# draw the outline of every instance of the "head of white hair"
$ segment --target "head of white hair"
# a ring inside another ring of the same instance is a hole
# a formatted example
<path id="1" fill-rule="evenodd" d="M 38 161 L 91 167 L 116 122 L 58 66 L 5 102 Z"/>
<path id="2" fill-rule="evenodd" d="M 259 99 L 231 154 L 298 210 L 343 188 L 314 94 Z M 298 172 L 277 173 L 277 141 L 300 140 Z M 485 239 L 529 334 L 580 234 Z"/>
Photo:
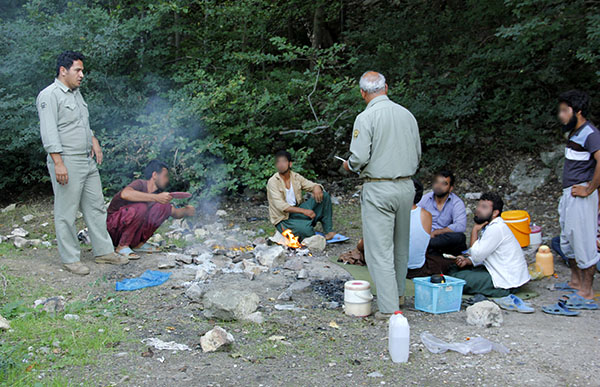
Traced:
<path id="1" fill-rule="evenodd" d="M 366 71 L 361 77 L 359 83 L 361 90 L 368 94 L 373 94 L 385 90 L 386 81 L 385 77 L 381 74 L 373 71 Z"/>

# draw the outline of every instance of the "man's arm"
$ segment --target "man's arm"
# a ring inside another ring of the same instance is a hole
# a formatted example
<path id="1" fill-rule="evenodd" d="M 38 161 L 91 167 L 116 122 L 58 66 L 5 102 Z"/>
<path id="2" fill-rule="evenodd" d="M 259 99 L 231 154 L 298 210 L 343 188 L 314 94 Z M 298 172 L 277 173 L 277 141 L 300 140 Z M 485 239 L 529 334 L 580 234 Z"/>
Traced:
<path id="1" fill-rule="evenodd" d="M 452 213 L 452 217 L 453 223 L 443 229 L 444 233 L 449 232 L 453 232 L 464 233 L 466 230 L 467 219 L 466 214 L 466 209 L 464 203 L 459 198 L 455 196 L 456 201 L 453 204 Z"/>
<path id="2" fill-rule="evenodd" d="M 475 266 L 481 265 L 498 247 L 502 241 L 503 236 L 501 231 L 495 229 L 494 225 L 491 226 L 492 228 L 485 231 L 484 235 L 478 239 L 478 233 L 487 223 L 480 225 L 476 225 L 471 235 L 470 260 Z"/>
<path id="3" fill-rule="evenodd" d="M 99 142 L 95 136 L 92 136 L 92 144 L 91 157 L 96 157 L 96 161 L 98 165 L 102 164 L 103 158 L 103 154 Z"/>
<path id="4" fill-rule="evenodd" d="M 596 165 L 593 177 L 591 181 L 587 186 L 575 185 L 572 188 L 572 195 L 576 197 L 586 197 L 593 193 L 600 185 L 600 149 L 593 154 L 593 156 L 596 161 Z"/>
<path id="5" fill-rule="evenodd" d="M 194 207 L 190 205 L 181 208 L 177 208 L 174 206 L 170 206 L 172 207 L 170 216 L 176 219 L 180 219 L 186 217 L 190 217 L 195 215 L 196 211 Z"/>
<path id="6" fill-rule="evenodd" d="M 157 202 L 163 204 L 169 203 L 172 199 L 172 196 L 168 192 L 164 192 L 156 194 L 147 193 L 135 190 L 133 187 L 128 186 L 123 189 L 120 195 L 122 199 L 132 202 Z"/>
<path id="7" fill-rule="evenodd" d="M 351 154 L 344 166 L 347 170 L 358 173 L 367 165 L 370 160 L 371 154 L 370 155 L 371 149 L 372 135 L 370 126 L 364 122 L 364 118 L 359 115 L 356 119 L 354 124 L 351 144 L 350 145 L 350 150 Z"/>
<path id="8" fill-rule="evenodd" d="M 301 188 L 303 191 L 312 192 L 314 198 L 317 203 L 321 203 L 323 198 L 323 186 L 317 183 L 311 181 L 305 178 L 301 175 L 297 173 L 297 177 L 301 185 Z"/>
<path id="9" fill-rule="evenodd" d="M 57 182 L 62 185 L 68 184 L 68 172 L 61 155 L 63 150 L 59 135 L 57 126 L 58 120 L 58 104 L 55 97 L 49 92 L 40 93 L 36 101 L 36 106 L 40 121 L 40 132 L 44 148 L 52 159 L 55 167 L 55 174 Z"/>

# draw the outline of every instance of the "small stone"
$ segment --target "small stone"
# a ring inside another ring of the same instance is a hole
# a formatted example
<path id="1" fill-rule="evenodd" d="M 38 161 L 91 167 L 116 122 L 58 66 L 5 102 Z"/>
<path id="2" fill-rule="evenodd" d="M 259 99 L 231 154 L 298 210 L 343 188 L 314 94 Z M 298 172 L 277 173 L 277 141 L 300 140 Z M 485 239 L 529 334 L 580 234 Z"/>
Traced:
<path id="1" fill-rule="evenodd" d="M 34 247 L 38 247 L 42 245 L 43 241 L 40 239 L 31 239 L 33 240 L 29 240 L 29 245 Z"/>
<path id="2" fill-rule="evenodd" d="M 20 249 L 23 248 L 27 247 L 29 243 L 29 241 L 24 238 L 17 236 L 16 236 L 13 241 L 15 247 L 20 248 Z"/>
<path id="3" fill-rule="evenodd" d="M 24 238 L 24 237 L 28 236 L 29 232 L 22 228 L 18 227 L 14 229 L 13 230 L 10 234 L 16 237 L 20 237 Z"/>
<path id="4" fill-rule="evenodd" d="M 285 269 L 296 271 L 303 269 L 303 262 L 301 258 L 295 257 L 297 258 L 288 259 L 290 260 L 286 261 L 283 267 Z"/>
<path id="5" fill-rule="evenodd" d="M 242 262 L 244 273 L 252 279 L 256 276 L 257 276 L 261 273 L 268 271 L 268 267 L 259 265 L 250 260 L 244 259 Z"/>
<path id="6" fill-rule="evenodd" d="M 207 237 L 209 234 L 209 233 L 206 229 L 202 228 L 198 228 L 194 230 L 194 233 L 195 237 L 200 239 L 203 238 Z"/>
<path id="7" fill-rule="evenodd" d="M 193 261 L 193 257 L 189 255 L 180 254 L 176 254 L 178 255 L 175 255 L 175 260 L 181 262 L 185 264 L 191 264 Z"/>
<path id="8" fill-rule="evenodd" d="M 43 305 L 43 310 L 47 312 L 52 314 L 61 312 L 64 310 L 65 302 L 65 298 L 62 296 L 57 296 L 44 299 L 39 299 L 34 302 L 34 308 L 40 306 L 38 305 Z"/>
<path id="9" fill-rule="evenodd" d="M 205 289 L 197 283 L 193 283 L 184 293 L 186 297 L 195 302 L 199 302 L 203 299 L 202 298 L 205 293 Z"/>
<path id="10" fill-rule="evenodd" d="M 209 274 L 205 269 L 201 268 L 198 268 L 198 269 L 195 276 L 195 280 L 198 281 L 204 281 L 209 278 Z"/>
<path id="11" fill-rule="evenodd" d="M 318 235 L 313 235 L 312 237 L 306 238 L 302 241 L 302 244 L 307 247 L 310 251 L 315 253 L 319 253 L 325 250 L 326 244 L 326 240 L 324 236 Z"/>
<path id="12" fill-rule="evenodd" d="M 77 211 L 76 216 L 77 219 L 79 219 L 83 217 L 83 214 L 79 211 Z"/>
<path id="13" fill-rule="evenodd" d="M 277 245 L 272 247 L 264 246 L 258 246 L 254 251 L 257 260 L 260 264 L 269 268 L 273 268 L 284 264 L 286 256 L 285 251 L 282 246 Z"/>
<path id="14" fill-rule="evenodd" d="M 47 227 L 49 223 L 47 222 L 45 222 L 41 224 L 41 227 Z"/>
<path id="15" fill-rule="evenodd" d="M 479 200 L 482 194 L 481 192 L 470 192 L 465 194 L 465 199 L 472 200 Z"/>
<path id="16" fill-rule="evenodd" d="M 292 299 L 292 291 L 291 291 L 288 289 L 285 290 L 285 291 L 280 294 L 277 298 L 277 300 L 287 301 L 291 301 Z"/>
<path id="17" fill-rule="evenodd" d="M 9 321 L 0 315 L 0 330 L 6 330 L 10 329 L 10 325 Z"/>
<path id="18" fill-rule="evenodd" d="M 26 223 L 34 219 L 34 216 L 30 214 L 23 216 L 22 218 L 25 223 Z"/>
<path id="19" fill-rule="evenodd" d="M 261 324 L 264 322 L 264 318 L 262 312 L 258 311 L 253 313 L 252 313 L 244 317 L 243 320 L 252 322 L 257 324 Z"/>
<path id="20" fill-rule="evenodd" d="M 308 271 L 305 269 L 303 269 L 298 272 L 297 277 L 299 279 L 304 279 L 308 278 Z"/>
<path id="21" fill-rule="evenodd" d="M 151 237 L 149 241 L 153 243 L 159 244 L 164 241 L 164 239 L 161 234 L 157 233 Z"/>
<path id="22" fill-rule="evenodd" d="M 376 378 L 380 378 L 384 376 L 384 375 L 379 372 L 372 372 L 368 374 L 367 377 Z"/>
<path id="23" fill-rule="evenodd" d="M 289 286 L 287 290 L 291 292 L 293 294 L 309 291 L 311 290 L 311 282 L 306 280 L 301 280 L 295 282 Z"/>
<path id="24" fill-rule="evenodd" d="M 473 325 L 480 327 L 500 327 L 503 321 L 503 318 L 501 310 L 498 305 L 493 302 L 488 300 L 484 300 L 466 308 L 467 316 L 467 323 Z"/>
<path id="25" fill-rule="evenodd" d="M 167 260 L 164 260 L 158 263 L 158 268 L 161 269 L 167 269 L 174 268 L 175 266 L 175 260 L 171 259 Z"/>
<path id="26" fill-rule="evenodd" d="M 200 340 L 201 347 L 204 352 L 212 352 L 216 351 L 220 349 L 226 349 L 231 346 L 234 341 L 234 337 L 224 329 L 218 326 L 215 327 L 202 336 Z"/>
<path id="27" fill-rule="evenodd" d="M 87 228 L 86 229 L 80 230 L 77 235 L 78 240 L 82 243 L 85 244 L 90 244 L 91 242 L 91 240 L 89 236 Z"/>
<path id="28" fill-rule="evenodd" d="M 222 217 L 227 216 L 227 212 L 225 210 L 219 209 L 221 210 L 217 210 L 215 214 L 218 217 Z"/>
<path id="29" fill-rule="evenodd" d="M 79 320 L 80 318 L 80 316 L 75 314 L 65 314 L 64 317 L 64 319 L 68 321 L 71 320 Z"/>

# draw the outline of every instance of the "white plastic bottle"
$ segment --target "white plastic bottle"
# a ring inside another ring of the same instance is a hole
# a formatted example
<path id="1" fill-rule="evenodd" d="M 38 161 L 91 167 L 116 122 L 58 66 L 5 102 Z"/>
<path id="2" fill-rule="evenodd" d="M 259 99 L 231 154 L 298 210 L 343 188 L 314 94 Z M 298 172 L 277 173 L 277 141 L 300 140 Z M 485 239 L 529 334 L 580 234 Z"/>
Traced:
<path id="1" fill-rule="evenodd" d="M 388 347 L 392 361 L 397 363 L 402 362 L 408 362 L 409 352 L 410 328 L 407 320 L 403 315 L 401 311 L 397 311 L 390 317 L 389 324 Z"/>

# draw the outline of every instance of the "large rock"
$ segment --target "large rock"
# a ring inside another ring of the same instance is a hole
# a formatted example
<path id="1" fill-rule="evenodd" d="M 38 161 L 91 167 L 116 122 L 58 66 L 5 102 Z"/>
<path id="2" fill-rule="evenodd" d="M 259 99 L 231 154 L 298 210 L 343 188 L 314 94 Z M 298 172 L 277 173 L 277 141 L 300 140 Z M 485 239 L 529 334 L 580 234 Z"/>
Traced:
<path id="1" fill-rule="evenodd" d="M 308 248 L 311 252 L 316 253 L 318 253 L 323 252 L 326 246 L 326 238 L 320 235 L 313 235 L 313 236 L 306 238 L 302 241 L 302 244 Z"/>
<path id="2" fill-rule="evenodd" d="M 285 262 L 286 255 L 285 251 L 283 247 L 278 245 L 272 246 L 261 245 L 254 249 L 254 253 L 258 262 L 262 265 L 267 267 L 272 268 L 283 265 Z"/>
<path id="3" fill-rule="evenodd" d="M 29 241 L 27 239 L 17 236 L 16 236 L 13 241 L 15 247 L 20 248 L 24 248 L 28 246 L 29 245 Z"/>
<path id="4" fill-rule="evenodd" d="M 543 164 L 547 167 L 550 168 L 559 182 L 562 182 L 562 175 L 564 164 L 564 160 L 565 148 L 564 144 L 557 144 L 549 151 L 539 153 Z"/>
<path id="5" fill-rule="evenodd" d="M 529 160 L 523 160 L 518 163 L 510 174 L 509 179 L 510 183 L 517 188 L 517 191 L 527 194 L 531 194 L 538 188 L 547 183 L 552 171 L 548 168 L 543 168 L 535 167 L 533 161 Z"/>
<path id="6" fill-rule="evenodd" d="M 57 296 L 44 299 L 39 299 L 33 302 L 36 309 L 40 305 L 42 305 L 43 310 L 50 314 L 54 314 L 59 313 L 63 311 L 65 306 L 65 298 L 62 296 Z"/>
<path id="7" fill-rule="evenodd" d="M 204 352 L 214 352 L 218 350 L 228 349 L 234 341 L 234 337 L 224 329 L 216 325 L 215 327 L 202 336 L 200 340 L 201 347 Z"/>
<path id="8" fill-rule="evenodd" d="M 191 300 L 195 302 L 199 302 L 201 301 L 204 294 L 205 294 L 205 290 L 203 286 L 201 286 L 197 283 L 193 283 L 185 292 L 185 296 Z"/>
<path id="9" fill-rule="evenodd" d="M 208 318 L 214 318 L 227 321 L 241 319 L 257 310 L 259 302 L 259 298 L 256 293 L 231 289 L 216 289 L 206 293 L 203 298 L 204 312 L 204 316 Z"/>
<path id="10" fill-rule="evenodd" d="M 466 311 L 467 313 L 467 323 L 473 325 L 480 327 L 497 327 L 501 326 L 503 319 L 502 312 L 498 305 L 488 300 L 478 302 L 471 306 L 467 307 Z"/>

